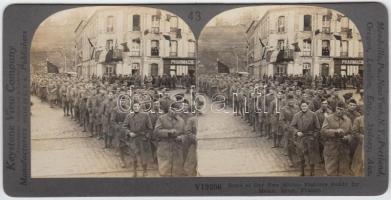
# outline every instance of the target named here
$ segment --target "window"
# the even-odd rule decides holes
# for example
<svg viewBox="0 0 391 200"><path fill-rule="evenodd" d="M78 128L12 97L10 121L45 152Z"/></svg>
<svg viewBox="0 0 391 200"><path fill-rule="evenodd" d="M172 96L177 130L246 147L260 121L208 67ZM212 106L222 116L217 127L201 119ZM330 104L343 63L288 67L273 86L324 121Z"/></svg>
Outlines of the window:
<svg viewBox="0 0 391 200"><path fill-rule="evenodd" d="M312 29L312 19L311 15L304 15L304 31L311 31Z"/></svg>
<svg viewBox="0 0 391 200"><path fill-rule="evenodd" d="M195 42L193 41L189 41L188 46L188 57L195 57Z"/></svg>
<svg viewBox="0 0 391 200"><path fill-rule="evenodd" d="M130 54L132 56L140 56L140 40L138 37L137 39L133 39L132 42L131 50L129 51L131 51Z"/></svg>
<svg viewBox="0 0 391 200"><path fill-rule="evenodd" d="M149 74L152 76L158 76L158 73L159 69L158 64L154 63L150 65L151 69L151 73Z"/></svg>
<svg viewBox="0 0 391 200"><path fill-rule="evenodd" d="M324 62L321 66L321 76L329 76L329 64L325 63Z"/></svg>
<svg viewBox="0 0 391 200"><path fill-rule="evenodd" d="M303 75L310 75L311 69L311 64L309 63L303 63Z"/></svg>
<svg viewBox="0 0 391 200"><path fill-rule="evenodd" d="M330 41L328 40L322 40L322 56L330 56Z"/></svg>
<svg viewBox="0 0 391 200"><path fill-rule="evenodd" d="M105 68L105 75L112 76L110 75L115 75L116 74L115 67L112 65L106 65Z"/></svg>
<svg viewBox="0 0 391 200"><path fill-rule="evenodd" d="M348 41L346 40L342 40L341 43L341 55L339 56L344 57L348 57Z"/></svg>
<svg viewBox="0 0 391 200"><path fill-rule="evenodd" d="M278 32L285 32L285 18L284 16L280 16L278 19Z"/></svg>
<svg viewBox="0 0 391 200"><path fill-rule="evenodd" d="M157 15L153 15L152 18L152 33L157 34L159 34L160 21L160 17Z"/></svg>
<svg viewBox="0 0 391 200"><path fill-rule="evenodd" d="M132 75L139 75L140 65L139 63L132 63L131 70Z"/></svg>
<svg viewBox="0 0 391 200"><path fill-rule="evenodd" d="M178 17L174 16L171 16L170 21L170 32L176 32L176 31L178 28Z"/></svg>
<svg viewBox="0 0 391 200"><path fill-rule="evenodd" d="M109 39L111 40L107 40L106 43L106 49L108 50L112 50L113 48L113 40Z"/></svg>
<svg viewBox="0 0 391 200"><path fill-rule="evenodd" d="M114 16L108 16L107 19L107 23L106 32L114 32Z"/></svg>
<svg viewBox="0 0 391 200"><path fill-rule="evenodd" d="M170 43L170 56L173 57L174 57L178 56L178 42L173 40L171 40Z"/></svg>
<svg viewBox="0 0 391 200"><path fill-rule="evenodd" d="M331 24L330 18L332 18L328 15L323 15L322 18L322 32L326 33L330 33L330 22Z"/></svg>
<svg viewBox="0 0 391 200"><path fill-rule="evenodd" d="M284 50L284 40L278 40L277 46L277 50Z"/></svg>
<svg viewBox="0 0 391 200"><path fill-rule="evenodd" d="M159 56L159 41L157 40L152 40L151 43L151 56Z"/></svg>
<svg viewBox="0 0 391 200"><path fill-rule="evenodd" d="M302 51L303 56L311 56L311 40L310 40L306 39L308 40L303 40L303 53Z"/></svg>
<svg viewBox="0 0 391 200"><path fill-rule="evenodd" d="M135 31L140 31L141 27L140 26L140 15L133 15L132 21L133 21L132 25L133 24L132 30Z"/></svg>
<svg viewBox="0 0 391 200"><path fill-rule="evenodd" d="M342 17L341 20L341 32L347 32L349 29L349 19L346 17Z"/></svg>

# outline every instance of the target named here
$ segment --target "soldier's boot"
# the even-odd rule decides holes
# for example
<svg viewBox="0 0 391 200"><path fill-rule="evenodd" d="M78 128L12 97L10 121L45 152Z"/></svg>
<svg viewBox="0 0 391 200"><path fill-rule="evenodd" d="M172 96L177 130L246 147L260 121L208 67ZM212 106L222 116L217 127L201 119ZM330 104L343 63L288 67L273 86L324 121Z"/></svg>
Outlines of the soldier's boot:
<svg viewBox="0 0 391 200"><path fill-rule="evenodd" d="M143 177L147 177L148 175L147 169L147 165L145 163L143 166Z"/></svg>
<svg viewBox="0 0 391 200"><path fill-rule="evenodd" d="M301 161L301 166L300 164L301 172L300 176L305 176L305 161Z"/></svg>
<svg viewBox="0 0 391 200"><path fill-rule="evenodd" d="M282 135L277 135L277 147L281 147L281 145Z"/></svg>
<svg viewBox="0 0 391 200"><path fill-rule="evenodd" d="M314 172L315 168L314 164L311 164L310 167L310 176L314 176L316 174Z"/></svg>

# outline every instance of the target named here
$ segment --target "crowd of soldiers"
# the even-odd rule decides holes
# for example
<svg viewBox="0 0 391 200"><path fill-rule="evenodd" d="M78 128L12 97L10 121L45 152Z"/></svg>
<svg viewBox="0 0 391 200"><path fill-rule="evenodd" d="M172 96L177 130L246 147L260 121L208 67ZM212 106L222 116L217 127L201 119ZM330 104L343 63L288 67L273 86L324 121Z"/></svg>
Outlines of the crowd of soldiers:
<svg viewBox="0 0 391 200"><path fill-rule="evenodd" d="M272 141L272 148L280 148L290 161L291 167L299 169L301 176L305 176L309 167L309 175L314 176L316 166L322 167L328 176L363 176L363 141L364 135L363 90L359 88L362 84L357 83L351 86L352 92L342 92L332 84L317 84L318 79L314 79L304 76L282 76L264 77L260 79L246 76L224 74L222 75L202 75L198 77L198 84L200 92L209 96L212 101L233 107L234 116L239 117L249 125L258 136L266 137Z"/></svg>
<svg viewBox="0 0 391 200"><path fill-rule="evenodd" d="M196 149L197 120L195 112L188 112L193 105L185 93L171 94L167 88L159 89L161 85L155 87L149 84L134 83L126 78L100 77L83 78L70 76L66 74L57 74L40 73L32 75L31 90L32 94L37 96L44 102L48 102L51 107L61 107L65 117L69 117L93 138L104 141L104 148L111 148L118 152L122 168L131 168L133 177L138 176L137 170L142 168L142 177L148 176L148 169L156 165L160 176L197 176L196 168L197 164Z"/></svg>

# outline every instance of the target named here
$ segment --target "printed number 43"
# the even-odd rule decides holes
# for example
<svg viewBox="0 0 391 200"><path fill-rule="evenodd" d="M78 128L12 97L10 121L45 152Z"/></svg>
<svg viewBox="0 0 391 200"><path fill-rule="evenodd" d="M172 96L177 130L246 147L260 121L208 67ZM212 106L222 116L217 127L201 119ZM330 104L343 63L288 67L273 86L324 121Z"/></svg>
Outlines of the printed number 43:
<svg viewBox="0 0 391 200"><path fill-rule="evenodd" d="M201 12L199 11L191 11L188 16L189 19L191 20L200 21L201 19Z"/></svg>

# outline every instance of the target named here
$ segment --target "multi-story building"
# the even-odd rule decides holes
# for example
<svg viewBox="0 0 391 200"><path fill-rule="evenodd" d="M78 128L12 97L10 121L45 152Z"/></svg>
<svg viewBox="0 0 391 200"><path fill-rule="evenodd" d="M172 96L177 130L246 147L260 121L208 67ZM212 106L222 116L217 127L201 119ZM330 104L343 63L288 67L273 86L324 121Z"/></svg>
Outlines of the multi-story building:
<svg viewBox="0 0 391 200"><path fill-rule="evenodd" d="M272 75L276 74L301 75L307 74L312 76L327 75L325 76L338 74L350 76L352 75L363 74L363 47L361 36L353 22L346 16L339 12L324 8L303 6L299 7L286 7L269 10L258 20L253 20L246 32L248 43L247 59L249 64L247 66L250 73L256 76Z"/></svg>
<svg viewBox="0 0 391 200"><path fill-rule="evenodd" d="M157 9L138 7L101 7L85 20L81 21L75 30L75 63L78 74L85 77L94 75L99 76L114 74L134 75L137 74L141 76L171 74L169 75L195 74L195 55L196 43L193 34L187 24L177 16L165 11Z"/></svg>

